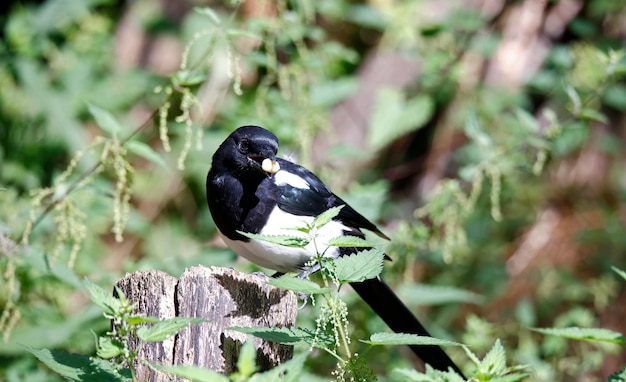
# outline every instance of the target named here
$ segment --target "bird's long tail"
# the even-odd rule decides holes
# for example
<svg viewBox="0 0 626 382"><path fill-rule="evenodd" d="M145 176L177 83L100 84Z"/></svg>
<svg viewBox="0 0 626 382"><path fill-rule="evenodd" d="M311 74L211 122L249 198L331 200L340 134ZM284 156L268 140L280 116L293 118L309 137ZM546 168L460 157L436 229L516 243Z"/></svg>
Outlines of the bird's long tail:
<svg viewBox="0 0 626 382"><path fill-rule="evenodd" d="M423 336L431 336L428 332L415 316L381 278L376 278L350 284L353 288L361 297L385 322L394 332L415 334ZM459 368L439 346L433 345L408 345L411 349L420 359L434 368L442 371L446 371L451 368L460 375L463 375Z"/></svg>

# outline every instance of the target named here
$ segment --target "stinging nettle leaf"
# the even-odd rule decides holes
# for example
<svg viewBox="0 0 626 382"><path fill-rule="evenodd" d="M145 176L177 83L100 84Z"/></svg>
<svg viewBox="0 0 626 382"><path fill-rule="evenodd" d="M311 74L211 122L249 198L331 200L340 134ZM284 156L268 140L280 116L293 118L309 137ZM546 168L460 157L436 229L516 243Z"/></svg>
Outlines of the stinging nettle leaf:
<svg viewBox="0 0 626 382"><path fill-rule="evenodd" d="M132 140L125 143L125 147L131 152L148 160L164 168L167 168L167 164L161 155L144 142Z"/></svg>
<svg viewBox="0 0 626 382"><path fill-rule="evenodd" d="M321 345L330 345L334 343L334 338L323 333L316 336L315 332L301 328L271 327L230 327L227 329L253 335L262 339L275 342L287 344L300 344L317 347Z"/></svg>
<svg viewBox="0 0 626 382"><path fill-rule="evenodd" d="M341 283L358 282L377 277L382 272L385 253L381 248L372 248L374 249L364 250L351 255L338 258L333 261L334 265L334 271L336 279Z"/></svg>
<svg viewBox="0 0 626 382"><path fill-rule="evenodd" d="M147 342L154 342L163 341L169 337L174 335L184 328L190 325L202 323L207 321L203 319L195 317L173 317L156 323L150 327L146 326L143 326L137 330L137 336L141 339Z"/></svg>
<svg viewBox="0 0 626 382"><path fill-rule="evenodd" d="M104 289L85 278L84 284L88 291L89 292L91 301L102 308L106 314L113 315L118 311L121 305L120 300L114 297L111 293L104 290Z"/></svg>
<svg viewBox="0 0 626 382"><path fill-rule="evenodd" d="M356 236L346 235L342 235L344 236L339 236L328 241L328 245L338 247L355 247L368 248L373 245L366 240Z"/></svg>
<svg viewBox="0 0 626 382"><path fill-rule="evenodd" d="M333 207L327 210L319 215L314 219L313 226L318 228L323 226L330 222L333 218L337 217L344 205L340 205L342 206Z"/></svg>
<svg viewBox="0 0 626 382"><path fill-rule="evenodd" d="M532 328L533 331L549 335L554 335L570 339L587 341L616 343L621 345L625 344L624 334L607 329L601 328L590 328L568 327L566 328Z"/></svg>
<svg viewBox="0 0 626 382"><path fill-rule="evenodd" d="M114 136L123 130L120 124L110 112L90 103L87 103L88 110L92 116L99 127L110 134Z"/></svg>
<svg viewBox="0 0 626 382"><path fill-rule="evenodd" d="M610 267L619 275L625 280L626 280L626 272L614 266Z"/></svg>
<svg viewBox="0 0 626 382"><path fill-rule="evenodd" d="M368 128L368 135L367 139L369 147L375 150L382 148L394 140L405 134L422 127L429 121L432 116L434 109L434 104L431 98L427 96L419 96L406 100L403 92L400 89L388 87L381 90L375 99L372 116Z"/></svg>
<svg viewBox="0 0 626 382"><path fill-rule="evenodd" d="M322 288L316 283L312 281L288 276L282 276L278 278L272 278L265 283L283 289L308 294L318 294L330 292L330 288Z"/></svg>
<svg viewBox="0 0 626 382"><path fill-rule="evenodd" d="M361 342L367 343L373 345L426 345L449 346L464 346L462 344L452 341L426 336L422 336L414 334L402 333L373 333L368 340L361 340Z"/></svg>
<svg viewBox="0 0 626 382"><path fill-rule="evenodd" d="M296 236L280 235L265 235L249 233L241 231L236 231L240 234L251 239L259 240L268 242L289 247L302 248L306 246L310 241L306 238Z"/></svg>
<svg viewBox="0 0 626 382"><path fill-rule="evenodd" d="M178 365L168 366L154 363L150 363L150 366L155 369L195 382L227 382L230 380L225 376L212 370L199 367L195 365Z"/></svg>
<svg viewBox="0 0 626 382"><path fill-rule="evenodd" d="M90 357L85 355L74 354L56 350L42 349L35 349L26 347L26 350L32 354L40 361L52 370L64 378L71 381L92 381L96 382L100 381L117 382L127 381L130 377L127 369L121 370L116 370L114 365L107 361L97 358Z"/></svg>

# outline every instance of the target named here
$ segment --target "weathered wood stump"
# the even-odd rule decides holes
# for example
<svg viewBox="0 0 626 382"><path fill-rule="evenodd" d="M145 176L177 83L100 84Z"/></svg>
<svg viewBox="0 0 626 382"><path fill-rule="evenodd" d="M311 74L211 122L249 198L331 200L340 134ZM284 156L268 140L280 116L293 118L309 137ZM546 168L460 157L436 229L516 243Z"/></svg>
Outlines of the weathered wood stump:
<svg viewBox="0 0 626 382"><path fill-rule="evenodd" d="M127 275L116 284L129 300L137 304L137 312L162 319L174 317L199 317L209 321L185 328L172 338L161 342L143 343L132 337L129 342L142 358L161 365L175 365L186 364L209 368L228 375L235 370L240 347L249 337L245 334L227 330L228 327L238 326L247 327L286 327L295 325L298 301L295 294L267 285L263 276L242 273L226 268L195 266L186 270L178 280L162 271L140 271ZM292 358L294 347L253 338L257 351L257 363L261 369L265 370ZM135 366L138 379L144 381L162 381L167 377L138 362Z"/></svg>

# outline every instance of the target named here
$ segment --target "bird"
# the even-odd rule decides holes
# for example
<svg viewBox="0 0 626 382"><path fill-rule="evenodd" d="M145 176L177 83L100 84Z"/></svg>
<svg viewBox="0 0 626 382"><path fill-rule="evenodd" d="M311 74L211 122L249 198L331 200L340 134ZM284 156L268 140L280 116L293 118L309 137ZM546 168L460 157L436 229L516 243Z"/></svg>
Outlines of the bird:
<svg viewBox="0 0 626 382"><path fill-rule="evenodd" d="M328 240L343 235L365 238L364 230L372 232L385 239L389 239L379 228L329 189L319 178L306 168L283 158L278 158L279 140L272 132L259 126L247 125L238 128L227 137L214 153L206 182L207 204L219 233L227 245L237 254L262 267L276 271L280 274L305 272L318 252L332 258L354 254L356 248L328 246ZM394 332L431 336L426 329L410 310L379 276L360 282L349 283L353 289ZM341 207L338 214L316 234L316 242L302 247L287 246L251 237L245 233L268 236L295 234L294 228L308 225L318 216L333 207ZM424 362L434 368L443 371L453 370L463 377L459 368L440 347L433 345L410 345L411 350Z"/></svg>

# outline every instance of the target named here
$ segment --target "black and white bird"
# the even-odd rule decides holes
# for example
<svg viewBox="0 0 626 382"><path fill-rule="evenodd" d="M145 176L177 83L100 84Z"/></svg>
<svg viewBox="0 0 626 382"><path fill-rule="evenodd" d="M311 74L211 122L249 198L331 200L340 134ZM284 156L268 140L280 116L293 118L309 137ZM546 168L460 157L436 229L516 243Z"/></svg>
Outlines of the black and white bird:
<svg viewBox="0 0 626 382"><path fill-rule="evenodd" d="M328 246L328 240L343 235L351 235L364 238L363 230L368 230L388 239L376 226L332 192L320 179L307 169L284 159L276 157L279 146L278 138L266 129L256 126L242 126L229 135L213 155L212 166L207 176L206 189L208 206L219 231L228 246L237 253L260 266L284 273L305 271L306 264L319 252L325 256L338 257L353 253L354 248ZM425 328L387 285L380 277L360 282L350 283L353 288L387 324L394 332L429 335ZM311 223L315 217L333 207L343 206L338 215L329 223L323 226L316 236L316 249L312 243L303 248L295 248L246 237L239 232L267 235L294 235L294 227L301 227ZM451 368L461 375L461 371L439 346L410 346L414 353L433 368L445 371Z"/></svg>

